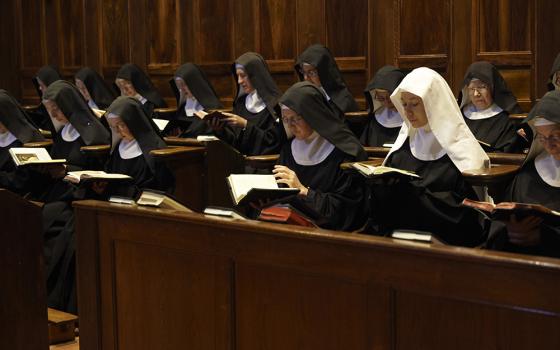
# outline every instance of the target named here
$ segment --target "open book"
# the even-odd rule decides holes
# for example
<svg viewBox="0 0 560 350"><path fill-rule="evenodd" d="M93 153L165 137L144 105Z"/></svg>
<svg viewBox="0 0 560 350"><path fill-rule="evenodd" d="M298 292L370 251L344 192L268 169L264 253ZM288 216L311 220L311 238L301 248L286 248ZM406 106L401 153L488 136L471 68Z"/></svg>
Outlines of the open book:
<svg viewBox="0 0 560 350"><path fill-rule="evenodd" d="M202 120L203 120L209 123L213 121L213 120L217 120L220 121L226 118L228 118L228 116L223 113L219 111L212 111L208 112L204 111L197 111L193 113L196 116Z"/></svg>
<svg viewBox="0 0 560 350"><path fill-rule="evenodd" d="M69 182L78 184L79 183L96 181L103 182L122 182L131 181L133 177L123 174L111 173L107 173L103 171L86 170L84 171L80 171L68 172L64 179Z"/></svg>
<svg viewBox="0 0 560 350"><path fill-rule="evenodd" d="M272 201L286 199L299 193L300 189L290 188L279 188L275 178L273 175L250 174L232 174L226 178L229 187L231 196L235 205L244 205L261 200L267 200Z"/></svg>
<svg viewBox="0 0 560 350"><path fill-rule="evenodd" d="M64 159L51 159L49 154L45 148L18 148L14 147L9 149L9 152L16 166L30 165L51 164L62 164L67 161Z"/></svg>
<svg viewBox="0 0 560 350"><path fill-rule="evenodd" d="M140 196L136 202L139 205L152 206L164 209L169 209L184 212L193 212L192 210L177 201L168 195L162 192L153 190L143 190Z"/></svg>
<svg viewBox="0 0 560 350"><path fill-rule="evenodd" d="M505 221L509 220L511 214L515 214L518 219L528 216L536 216L541 217L548 223L552 225L560 225L560 212L551 209L539 204L535 204L511 202L503 202L496 204L471 200L467 198L463 200L462 205L468 207L475 209L482 213L487 217L494 220L500 220Z"/></svg>
<svg viewBox="0 0 560 350"><path fill-rule="evenodd" d="M370 178L374 177L385 176L401 176L407 177L420 178L420 176L410 171L395 168L384 166L375 166L359 162L350 164L352 165L350 166L359 172L366 177Z"/></svg>

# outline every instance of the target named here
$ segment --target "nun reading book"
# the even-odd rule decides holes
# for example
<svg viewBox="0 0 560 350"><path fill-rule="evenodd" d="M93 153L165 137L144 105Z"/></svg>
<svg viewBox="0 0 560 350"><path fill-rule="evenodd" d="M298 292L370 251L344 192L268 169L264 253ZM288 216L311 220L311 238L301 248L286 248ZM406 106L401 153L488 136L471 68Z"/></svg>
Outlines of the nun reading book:
<svg viewBox="0 0 560 350"><path fill-rule="evenodd" d="M516 98L507 86L505 81L495 66L488 62L481 61L471 64L465 75L461 91L459 95L460 106L466 123L476 138L488 151L497 152L522 152L523 145L514 145L517 136L515 125L508 115L522 112Z"/></svg>
<svg viewBox="0 0 560 350"><path fill-rule="evenodd" d="M351 231L361 227L367 218L366 199L366 189L362 177L343 171L339 166L344 162L365 160L367 156L358 140L337 115L321 90L309 82L299 82L290 87L281 98L282 112L282 122L290 139L282 147L279 160L273 171L278 183L300 189L299 194L289 203L295 208L314 219L319 226L330 229Z"/></svg>
<svg viewBox="0 0 560 350"><path fill-rule="evenodd" d="M153 117L154 108L164 108L168 106L154 86L148 75L139 67L135 64L131 63L127 63L120 68L116 75L115 84L119 90L122 96L128 96L137 99L141 104L147 115L151 118Z"/></svg>
<svg viewBox="0 0 560 350"><path fill-rule="evenodd" d="M328 48L320 44L314 44L305 49L297 59L294 68L299 76L300 80L305 80L310 82L320 89L328 101L334 108L340 118L344 120L344 113L360 110L352 95L348 89L341 73L332 54Z"/></svg>
<svg viewBox="0 0 560 350"><path fill-rule="evenodd" d="M116 93L107 85L102 77L96 71L89 67L84 67L75 74L75 84L85 99L90 108L100 110L106 110L108 107L116 97Z"/></svg>
<svg viewBox="0 0 560 350"><path fill-rule="evenodd" d="M229 144L245 155L257 155L278 153L279 148L285 139L285 134L281 125L278 121L280 115L278 100L281 94L269 71L266 61L258 54L253 52L247 52L240 56L232 66L232 73L237 82L237 94L233 104L233 113L223 113L226 117L222 122L215 120L211 123L217 137Z"/></svg>
<svg viewBox="0 0 560 350"><path fill-rule="evenodd" d="M16 168L9 153L9 149L13 147L23 147L24 143L42 141L45 139L32 123L26 113L15 99L6 90L0 90L0 187L5 188L22 195L27 191L26 184L29 178L28 169Z"/></svg>
<svg viewBox="0 0 560 350"><path fill-rule="evenodd" d="M32 78L33 85L35 86L40 102L45 90L53 83L58 80L64 80L55 66L47 65L40 68L35 77ZM38 109L34 111L30 112L30 116L36 126L44 130L49 130L49 125L50 125L48 113L47 112L42 104L40 104Z"/></svg>
<svg viewBox="0 0 560 350"><path fill-rule="evenodd" d="M213 133L211 127L199 118L195 116L194 112L222 109L223 106L209 81L203 71L196 65L190 62L182 65L175 71L174 78L170 80L170 85L175 94L178 108L175 118L170 121L177 124L174 128L172 126L170 135L175 136L195 138L200 135L209 135Z"/></svg>
<svg viewBox="0 0 560 350"><path fill-rule="evenodd" d="M549 91L558 90L560 90L560 53L559 53L556 58L551 68L549 79L547 86Z"/></svg>
<svg viewBox="0 0 560 350"><path fill-rule="evenodd" d="M556 211L560 211L560 91L556 90L546 94L532 110L528 117L528 124L533 130L535 137L525 162L520 170L506 190L506 196L501 201L539 204ZM560 227L543 221L543 219L535 216L517 217L513 215L506 221L493 221L490 227L489 239L487 245L490 249L529 254L560 257Z"/></svg>
<svg viewBox="0 0 560 350"><path fill-rule="evenodd" d="M402 118L390 99L390 96L403 79L405 75L401 70L393 66L387 65L378 70L364 91L365 98L368 104L369 120L360 138L361 143L366 146L381 147L387 144L393 144L397 137L403 122Z"/></svg>
<svg viewBox="0 0 560 350"><path fill-rule="evenodd" d="M461 171L489 167L489 159L465 123L452 92L444 79L436 71L423 67L414 70L406 76L390 97L401 115L405 117L403 125L393 146L384 161L384 165L415 172L420 178L410 178L406 181L389 182L371 185L370 212L371 219L366 229L367 234L386 235L397 229L428 231L447 244L466 246L475 246L484 242L484 233L475 211L459 206L464 198L478 199L471 186L463 180Z"/></svg>

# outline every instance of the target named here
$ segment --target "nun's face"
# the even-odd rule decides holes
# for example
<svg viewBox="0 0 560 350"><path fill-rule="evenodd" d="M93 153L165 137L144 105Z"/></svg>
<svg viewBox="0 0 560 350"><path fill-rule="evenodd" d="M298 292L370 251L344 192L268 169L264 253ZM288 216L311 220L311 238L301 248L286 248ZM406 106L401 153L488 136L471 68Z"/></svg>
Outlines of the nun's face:
<svg viewBox="0 0 560 350"><path fill-rule="evenodd" d="M490 107L493 102L493 98L489 86L485 83L477 79L473 79L468 86L468 91L470 99L477 110L484 110Z"/></svg>
<svg viewBox="0 0 560 350"><path fill-rule="evenodd" d="M137 94L137 92L133 85L131 81L125 79L119 78L115 79L115 83L119 89L121 93L122 96L135 97Z"/></svg>
<svg viewBox="0 0 560 350"><path fill-rule="evenodd" d="M176 77L175 79L175 83L177 88L180 92L183 95L188 98L193 98L193 96L184 79L180 78L181 77Z"/></svg>
<svg viewBox="0 0 560 350"><path fill-rule="evenodd" d="M384 108L388 109L395 110L395 107L390 98L390 94L389 91L381 89L374 89L374 91L373 95L376 101L380 102L383 106Z"/></svg>
<svg viewBox="0 0 560 350"><path fill-rule="evenodd" d="M43 103L48 112L51 117L60 123L64 125L68 123L69 123L68 119L60 109L56 103L55 101L49 100L44 100Z"/></svg>
<svg viewBox="0 0 560 350"><path fill-rule="evenodd" d="M536 138L538 142L542 144L547 152L551 155L557 160L560 160L560 124L553 124L555 125L537 126L535 127L536 131Z"/></svg>
<svg viewBox="0 0 560 350"><path fill-rule="evenodd" d="M557 90L560 89L560 71L557 71L555 74L555 87Z"/></svg>
<svg viewBox="0 0 560 350"><path fill-rule="evenodd" d="M41 93L44 93L46 91L47 87L45 83L39 78L37 76L37 82L39 87L39 91L40 89Z"/></svg>
<svg viewBox="0 0 560 350"><path fill-rule="evenodd" d="M237 81L238 83L245 93L248 94L254 91L255 90L251 83L247 74L245 70L240 68L236 68Z"/></svg>
<svg viewBox="0 0 560 350"><path fill-rule="evenodd" d="M318 70L313 65L307 64L303 64L300 69L300 71L304 78L304 80L309 82L313 84L317 87L321 87L322 86L318 72Z"/></svg>
<svg viewBox="0 0 560 350"><path fill-rule="evenodd" d="M418 96L408 92L401 92L401 100L405 113L406 117L414 129L415 128L419 128L424 126L428 124L428 120L422 99Z"/></svg>
<svg viewBox="0 0 560 350"><path fill-rule="evenodd" d="M4 134L9 131L4 125L4 123L3 125L0 121L0 134Z"/></svg>
<svg viewBox="0 0 560 350"><path fill-rule="evenodd" d="M290 109L282 109L282 121L284 125L288 128L295 138L300 140L307 139L313 133L313 129L305 121L305 120L294 111Z"/></svg>
<svg viewBox="0 0 560 350"><path fill-rule="evenodd" d="M86 86L83 82L82 80L76 78L75 81L76 86L87 102L91 100L91 97L88 90Z"/></svg>
<svg viewBox="0 0 560 350"><path fill-rule="evenodd" d="M117 133L121 138L127 141L131 141L134 140L134 136L133 136L125 122L119 117L115 117L111 118L108 118L108 123L112 131L113 132Z"/></svg>

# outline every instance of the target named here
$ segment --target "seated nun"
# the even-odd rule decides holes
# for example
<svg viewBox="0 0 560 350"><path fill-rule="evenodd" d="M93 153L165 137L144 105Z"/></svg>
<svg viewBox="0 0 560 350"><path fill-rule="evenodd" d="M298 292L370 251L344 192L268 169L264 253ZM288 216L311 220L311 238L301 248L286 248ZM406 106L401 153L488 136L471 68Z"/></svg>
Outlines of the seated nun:
<svg viewBox="0 0 560 350"><path fill-rule="evenodd" d="M196 137L199 135L207 135L212 134L212 130L208 124L204 122L194 115L197 111L222 109L223 106L209 81L203 71L196 65L189 62L179 67L175 72L174 78L169 82L176 96L178 109L175 119L184 123L184 127L180 126L179 129L174 131L174 136L189 137Z"/></svg>
<svg viewBox="0 0 560 350"><path fill-rule="evenodd" d="M240 56L232 66L232 73L237 82L237 93L233 105L233 113L224 113L228 118L226 127L217 123L211 125L217 137L231 145L243 154L250 155L273 154L278 152L281 145L285 139L285 133L278 119L280 115L278 100L281 94L274 80L271 75L265 60L258 53L248 52Z"/></svg>
<svg viewBox="0 0 560 350"><path fill-rule="evenodd" d="M23 195L26 191L26 182L28 178L28 173L26 169L16 167L9 153L9 149L13 147L23 147L24 143L42 141L45 139L29 119L26 113L15 99L6 90L0 90L0 187L8 189L12 191Z"/></svg>
<svg viewBox="0 0 560 350"><path fill-rule="evenodd" d="M509 89L505 81L495 66L488 62L475 62L467 69L459 97L460 104L466 123L476 138L487 151L498 152L521 152L523 149L512 149L516 136L516 129L514 124L509 118L509 114L520 113L522 112L513 93Z"/></svg>
<svg viewBox="0 0 560 350"><path fill-rule="evenodd" d="M337 114L343 119L346 112L358 111L359 108L352 95L348 89L342 75L330 50L321 44L314 44L305 49L296 60L295 68L300 80L305 80L312 83L321 90L329 102L336 108Z"/></svg>
<svg viewBox="0 0 560 350"><path fill-rule="evenodd" d="M103 166L98 159L85 156L81 151L82 146L109 144L110 140L109 132L93 113L76 87L67 81L57 81L49 86L43 95L43 104L46 108L50 116L53 128L53 144L49 153L53 159L66 159L66 164L58 168L49 168L48 177L44 176L42 181L55 182L54 184L40 186L43 192L47 190L39 199L45 201L60 200L70 194L67 190L71 190L69 184L61 181L67 171L90 170L98 170Z"/></svg>
<svg viewBox="0 0 560 350"><path fill-rule="evenodd" d="M420 178L371 185L370 211L371 219L366 232L379 235L389 234L392 230L401 229L428 231L447 244L467 246L476 246L484 241L483 231L476 212L459 206L464 198L478 199L472 187L464 181L461 171L485 168L489 166L489 158L472 134L465 123L452 92L444 79L436 71L423 67L414 70L406 76L390 97L401 115L405 117L403 125L393 146L384 161L384 165L415 172Z"/></svg>
<svg viewBox="0 0 560 350"><path fill-rule="evenodd" d="M153 112L155 108L165 108L167 105L159 93L155 88L149 77L141 68L134 64L128 63L121 67L118 72L115 80L115 84L120 91L121 96L127 96L135 98L140 101L147 115L151 118L153 117Z"/></svg>
<svg viewBox="0 0 560 350"><path fill-rule="evenodd" d="M75 84L85 99L89 107L93 109L104 110L109 106L116 97L115 92L107 85L102 77L96 71L89 67L84 67L75 74Z"/></svg>
<svg viewBox="0 0 560 350"><path fill-rule="evenodd" d="M538 204L543 205L553 210L560 211L560 91L556 90L546 94L533 109L528 116L530 126L533 130L533 134L536 135L526 160L521 169L507 189L504 201ZM521 219L512 214L509 221L503 222L493 221L490 228L488 247L492 249L521 253L556 257L560 257L560 226L544 223L541 218L533 216L527 216Z"/></svg>
<svg viewBox="0 0 560 350"><path fill-rule="evenodd" d="M364 92L368 106L369 116L369 120L360 138L360 142L366 146L381 147L386 144L392 144L396 139L403 122L402 118L391 101L390 96L403 79L405 75L401 70L393 66L387 65L378 70Z"/></svg>
<svg viewBox="0 0 560 350"><path fill-rule="evenodd" d="M547 86L549 91L556 90L560 90L560 53L559 53L556 58L552 66L549 79Z"/></svg>
<svg viewBox="0 0 560 350"><path fill-rule="evenodd" d="M362 226L367 216L365 187L361 176L342 171L340 163L368 159L358 140L337 115L320 89L308 82L299 82L290 87L281 98L282 112L282 121L287 133L292 139L285 143L281 150L279 160L273 171L278 183L300 189L300 193L290 204L304 213L311 212L310 217L317 216L316 222L323 228L339 230L354 230Z"/></svg>
<svg viewBox="0 0 560 350"><path fill-rule="evenodd" d="M62 76L61 76L56 67L50 65L46 65L39 69L36 76L32 80L37 92L40 102L42 99L42 95L49 85L58 80L63 80ZM38 110L30 112L30 116L36 126L44 130L48 130L50 124L49 117L47 112L42 104L40 104Z"/></svg>

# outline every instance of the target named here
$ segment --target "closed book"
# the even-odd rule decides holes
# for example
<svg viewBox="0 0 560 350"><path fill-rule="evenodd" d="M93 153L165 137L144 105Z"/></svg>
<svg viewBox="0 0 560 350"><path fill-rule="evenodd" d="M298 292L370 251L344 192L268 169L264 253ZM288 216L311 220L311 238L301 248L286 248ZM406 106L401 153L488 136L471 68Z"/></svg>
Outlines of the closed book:
<svg viewBox="0 0 560 350"><path fill-rule="evenodd" d="M311 219L307 217L299 211L289 205L277 205L262 209L258 217L259 220L280 223L289 224L308 227L318 227Z"/></svg>

